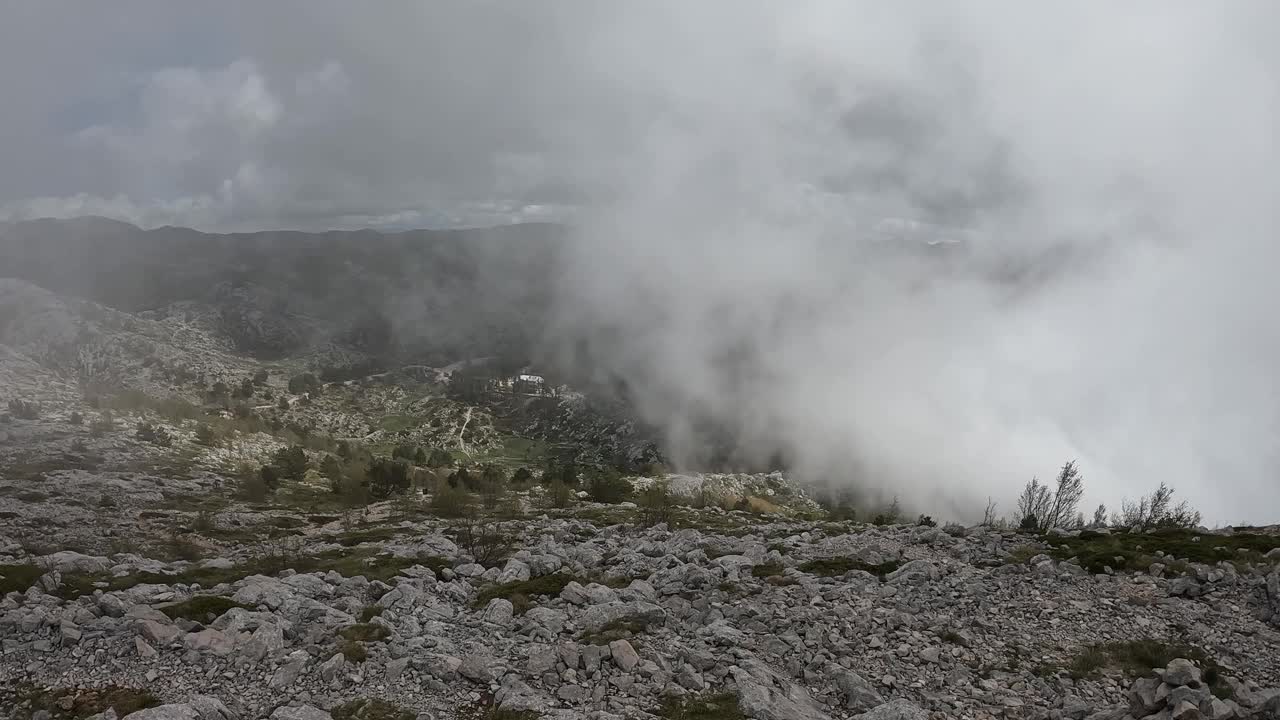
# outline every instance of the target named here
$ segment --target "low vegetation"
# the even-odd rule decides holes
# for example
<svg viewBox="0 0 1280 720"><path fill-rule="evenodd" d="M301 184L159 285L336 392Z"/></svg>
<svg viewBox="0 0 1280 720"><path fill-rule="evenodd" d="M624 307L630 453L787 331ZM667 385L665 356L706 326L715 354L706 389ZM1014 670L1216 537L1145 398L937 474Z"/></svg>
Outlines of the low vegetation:
<svg viewBox="0 0 1280 720"><path fill-rule="evenodd" d="M851 571L858 570L867 572L882 577L898 569L902 563L895 560L886 561L878 564L870 564L852 557L833 557L829 558L821 558L808 561L799 566L800 571L825 577L840 577Z"/></svg>
<svg viewBox="0 0 1280 720"><path fill-rule="evenodd" d="M117 716L122 717L139 710L159 706L160 700L148 690L111 686L92 688L42 688L27 684L16 687L8 699L0 689L0 704L10 708L16 712L12 717L28 720L41 716L50 720L77 720L113 710Z"/></svg>
<svg viewBox="0 0 1280 720"><path fill-rule="evenodd" d="M492 599L501 598L511 601L517 614L521 614L532 606L528 598L539 596L558 596L567 584L576 579L572 576L564 573L556 573L526 580L491 585L480 590L473 602L474 607L481 608L487 605Z"/></svg>
<svg viewBox="0 0 1280 720"><path fill-rule="evenodd" d="M391 631L383 625L366 622L362 622L345 628L339 633L341 637L349 641L370 642L379 642L384 641L391 636Z"/></svg>
<svg viewBox="0 0 1280 720"><path fill-rule="evenodd" d="M745 716L739 709L736 697L731 693L718 693L665 699L653 714L664 720L745 720Z"/></svg>
<svg viewBox="0 0 1280 720"><path fill-rule="evenodd" d="M1067 669L1073 678L1080 679L1110 670L1115 670L1132 679L1148 676L1154 668L1164 668L1175 658L1184 658L1194 661L1201 669L1203 680L1217 698L1227 698L1232 694L1218 663L1201 649L1180 643L1147 638L1086 646L1080 650L1071 661Z"/></svg>
<svg viewBox="0 0 1280 720"><path fill-rule="evenodd" d="M209 623L229 610L234 608L253 609L252 607L234 601L225 597L213 595L203 595L193 597L185 601L157 608L171 619L183 618L202 623Z"/></svg>
<svg viewBox="0 0 1280 720"><path fill-rule="evenodd" d="M1046 553L1058 560L1074 559L1083 567L1093 573L1102 573L1108 567L1116 571L1147 570L1153 563L1160 563L1175 574L1184 569L1184 564L1175 561L1215 564L1223 560L1243 565L1262 561L1263 554L1280 546L1280 536L1248 533L1237 533L1230 535L1207 535L1180 528L1168 528L1144 532L1118 532L1106 534L1085 530L1076 537L1046 538L1047 546Z"/></svg>
<svg viewBox="0 0 1280 720"><path fill-rule="evenodd" d="M331 708L329 712L334 720L415 720L416 714L387 701L377 698L358 698Z"/></svg>

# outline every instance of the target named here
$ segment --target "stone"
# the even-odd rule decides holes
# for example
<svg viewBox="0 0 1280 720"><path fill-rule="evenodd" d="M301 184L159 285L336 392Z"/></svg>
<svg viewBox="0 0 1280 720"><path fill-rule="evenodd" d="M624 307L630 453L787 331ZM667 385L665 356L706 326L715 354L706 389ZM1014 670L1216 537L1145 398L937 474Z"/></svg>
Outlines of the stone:
<svg viewBox="0 0 1280 720"><path fill-rule="evenodd" d="M615 665L625 672L629 672L635 668L639 663L640 659L638 654L630 643L624 639L621 639L610 642L609 647L612 659Z"/></svg>
<svg viewBox="0 0 1280 720"><path fill-rule="evenodd" d="M196 652L209 653L219 657L223 657L231 654L235 648L234 640L217 630L207 628L198 632L189 633L183 637L183 643L185 647Z"/></svg>
<svg viewBox="0 0 1280 720"><path fill-rule="evenodd" d="M1167 695L1159 694L1161 684L1159 680L1154 678L1143 678L1134 682L1129 691L1128 695L1130 714L1138 718L1142 718L1160 711L1165 707Z"/></svg>
<svg viewBox="0 0 1280 720"><path fill-rule="evenodd" d="M150 645L140 637L135 637L134 639L136 652L140 658L147 659L158 657L158 652Z"/></svg>
<svg viewBox="0 0 1280 720"><path fill-rule="evenodd" d="M878 706L870 711L854 716L855 720L928 720L929 716L927 712L908 701L899 699Z"/></svg>
<svg viewBox="0 0 1280 720"><path fill-rule="evenodd" d="M666 613L661 606L646 602L620 602L591 606L584 612L579 621L582 628L588 632L598 631L607 625L618 623L633 623L643 625L657 624L665 621Z"/></svg>
<svg viewBox="0 0 1280 720"><path fill-rule="evenodd" d="M404 658L394 659L387 662L384 675L387 680L393 680L399 677L407 668L410 662L410 658Z"/></svg>
<svg viewBox="0 0 1280 720"><path fill-rule="evenodd" d="M310 705L301 705L293 707L283 706L275 709L270 716L270 720L333 720L330 713Z"/></svg>
<svg viewBox="0 0 1280 720"><path fill-rule="evenodd" d="M481 618L483 622L503 627L509 627L514 622L514 606L509 600L501 598L495 598L490 600L484 611Z"/></svg>
<svg viewBox="0 0 1280 720"><path fill-rule="evenodd" d="M1171 661L1166 667L1162 680L1167 684L1174 687L1187 686L1195 688L1200 686L1201 677L1200 670L1189 660L1182 658L1178 658Z"/></svg>
<svg viewBox="0 0 1280 720"><path fill-rule="evenodd" d="M142 620L137 624L137 628L142 637L151 642L161 646L167 646L174 642L183 632L171 624L162 624L152 620Z"/></svg>
<svg viewBox="0 0 1280 720"><path fill-rule="evenodd" d="M194 706L187 703L180 703L176 704L168 704L136 711L124 716L126 720L204 720Z"/></svg>
<svg viewBox="0 0 1280 720"><path fill-rule="evenodd" d="M847 709L857 712L863 712L871 709L883 703L881 696L867 680L857 673L851 670L843 670L836 673L831 677L833 683L845 697L844 705Z"/></svg>
<svg viewBox="0 0 1280 720"><path fill-rule="evenodd" d="M346 664L346 660L343 653L336 653L326 661L318 666L317 671L321 679L326 682L331 682L339 676Z"/></svg>
<svg viewBox="0 0 1280 720"><path fill-rule="evenodd" d="M1182 701L1173 706L1171 717L1174 720L1201 720L1202 716L1199 710L1198 706L1188 701Z"/></svg>
<svg viewBox="0 0 1280 720"><path fill-rule="evenodd" d="M557 658L557 653L552 647L545 645L537 645L529 653L526 669L530 675L537 677L551 670L556 666Z"/></svg>

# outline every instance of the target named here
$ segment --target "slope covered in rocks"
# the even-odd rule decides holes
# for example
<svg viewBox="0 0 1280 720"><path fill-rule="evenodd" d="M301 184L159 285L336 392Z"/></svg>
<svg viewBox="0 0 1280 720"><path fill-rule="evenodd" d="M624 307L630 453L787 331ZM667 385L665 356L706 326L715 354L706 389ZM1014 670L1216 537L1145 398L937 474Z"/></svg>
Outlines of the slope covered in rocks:
<svg viewBox="0 0 1280 720"><path fill-rule="evenodd" d="M640 507L584 505L570 510L538 509L534 492L518 517L448 520L413 502L373 507L362 520L298 516L300 531L274 549L195 561L160 562L130 554L99 556L65 552L6 560L0 630L4 651L0 671L12 695L10 717L31 717L40 689L125 687L147 690L156 702L183 703L198 695L216 698L234 718L291 717L305 705L342 718L353 702L385 701L416 717L626 717L875 718L1128 718L1134 681L1182 656L1205 678L1193 704L1206 717L1273 717L1280 672L1276 551L1235 551L1233 559L1167 572L1172 556L1143 570L1092 573L1073 560L1054 558L1072 538L1028 536L992 529L790 521L725 510L674 509L666 522L649 526ZM1153 716L1174 708L1188 695L1153 694L1157 686L1141 685ZM1197 542L1256 547L1253 535L1199 534ZM214 529L241 518L228 511L211 516ZM1128 539L1137 545L1163 542L1155 535ZM701 703L721 714L689 715Z"/></svg>

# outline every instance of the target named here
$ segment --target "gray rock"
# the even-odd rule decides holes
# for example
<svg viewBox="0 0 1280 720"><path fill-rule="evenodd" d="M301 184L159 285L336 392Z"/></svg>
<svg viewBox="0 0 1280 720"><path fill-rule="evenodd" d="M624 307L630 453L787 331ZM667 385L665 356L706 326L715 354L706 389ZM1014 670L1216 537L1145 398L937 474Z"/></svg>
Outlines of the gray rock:
<svg viewBox="0 0 1280 720"><path fill-rule="evenodd" d="M558 596L567 602L577 605L586 605L590 603L590 597L585 588L581 584L576 581L570 581L564 587Z"/></svg>
<svg viewBox="0 0 1280 720"><path fill-rule="evenodd" d="M202 720L238 720L238 716L227 708L223 702L215 697L200 695L191 698L188 702L196 711Z"/></svg>
<svg viewBox="0 0 1280 720"><path fill-rule="evenodd" d="M1189 660L1182 658L1173 659L1167 666L1162 680L1170 686L1177 687L1187 686L1195 688L1200 686L1201 677L1200 670Z"/></svg>
<svg viewBox="0 0 1280 720"><path fill-rule="evenodd" d="M168 704L136 711L125 716L126 720L204 720L194 706L187 703L180 703L176 704Z"/></svg>
<svg viewBox="0 0 1280 720"><path fill-rule="evenodd" d="M908 562L886 576L887 582L895 584L915 584L939 579L939 573L936 567L931 563L925 560L915 560Z"/></svg>
<svg viewBox="0 0 1280 720"><path fill-rule="evenodd" d="M908 701L899 699L879 706L867 712L854 716L855 720L928 720L928 713L922 709Z"/></svg>
<svg viewBox="0 0 1280 720"><path fill-rule="evenodd" d="M289 660L281 665L273 674L268 683L269 687L276 690L282 690L292 687L308 664L310 656L304 651L297 651L291 655Z"/></svg>
<svg viewBox="0 0 1280 720"><path fill-rule="evenodd" d="M410 662L408 657L394 659L387 662L384 675L387 680L393 680L399 677L407 668Z"/></svg>
<svg viewBox="0 0 1280 720"><path fill-rule="evenodd" d="M526 667L530 675L537 677L551 670L556 666L557 658L556 650L550 646L544 645L537 645L530 651Z"/></svg>
<svg viewBox="0 0 1280 720"><path fill-rule="evenodd" d="M491 599L482 614L482 621L490 624L497 625L501 627L509 627L514 622L514 608L512 603L508 600L501 598Z"/></svg>
<svg viewBox="0 0 1280 720"><path fill-rule="evenodd" d="M804 688L794 683L755 660L745 660L730 670L738 688L738 708L746 715L757 720L830 720L830 716L818 707Z"/></svg>
<svg viewBox="0 0 1280 720"><path fill-rule="evenodd" d="M482 652L473 652L467 654L457 669L457 673L463 677L480 684L487 684L494 679L493 659L487 654Z"/></svg>
<svg viewBox="0 0 1280 720"><path fill-rule="evenodd" d="M301 705L294 707L282 706L273 711L270 716L270 720L332 720L331 714L325 711L309 705Z"/></svg>
<svg viewBox="0 0 1280 720"><path fill-rule="evenodd" d="M630 643L624 639L609 642L609 647L612 660L619 668L625 672L631 672L639 663L640 659L638 654Z"/></svg>
<svg viewBox="0 0 1280 720"><path fill-rule="evenodd" d="M856 712L862 712L873 708L883 703L882 698L872 685L861 676L852 670L842 670L835 673L832 677L833 683L845 697L845 707Z"/></svg>
<svg viewBox="0 0 1280 720"><path fill-rule="evenodd" d="M321 679L326 682L331 682L339 676L346 664L345 656L341 653L337 653L328 660L318 666L318 673Z"/></svg>
<svg viewBox="0 0 1280 720"><path fill-rule="evenodd" d="M1167 695L1159 693L1161 682L1156 678L1144 678L1136 681L1131 687L1128 695L1130 714L1138 718L1142 718L1160 711L1165 707Z"/></svg>
<svg viewBox="0 0 1280 720"><path fill-rule="evenodd" d="M135 649L139 658L148 659L158 657L158 652L150 645L140 637L134 637Z"/></svg>
<svg viewBox="0 0 1280 720"><path fill-rule="evenodd" d="M648 602L620 602L601 605L590 606L580 618L580 624L585 631L593 632L613 623L634 623L644 625L658 624L665 620L666 614L662 607Z"/></svg>
<svg viewBox="0 0 1280 720"><path fill-rule="evenodd" d="M1179 597L1194 598L1199 597L1202 593L1202 589L1200 584L1195 578L1187 576L1181 576L1171 581L1168 590L1168 595L1172 597Z"/></svg>
<svg viewBox="0 0 1280 720"><path fill-rule="evenodd" d="M217 630L207 628L198 632L189 633L183 637L183 644L190 650L203 653L209 653L219 657L224 657L231 654L235 648L234 640Z"/></svg>
<svg viewBox="0 0 1280 720"><path fill-rule="evenodd" d="M174 642L183 633L178 628L170 624L162 624L152 620L143 620L137 624L137 628L142 637L151 642L163 646L167 646Z"/></svg>

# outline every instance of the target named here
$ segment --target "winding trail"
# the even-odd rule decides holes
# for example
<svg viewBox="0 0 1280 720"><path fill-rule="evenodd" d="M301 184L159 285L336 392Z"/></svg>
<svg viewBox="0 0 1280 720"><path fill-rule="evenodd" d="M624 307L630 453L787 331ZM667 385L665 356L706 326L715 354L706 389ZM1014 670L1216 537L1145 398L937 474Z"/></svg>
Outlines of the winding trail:
<svg viewBox="0 0 1280 720"><path fill-rule="evenodd" d="M464 421L458 433L458 442L461 451L469 457L471 455L466 446L463 435L472 417L472 409L469 405L465 411Z"/></svg>

